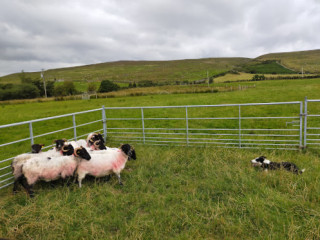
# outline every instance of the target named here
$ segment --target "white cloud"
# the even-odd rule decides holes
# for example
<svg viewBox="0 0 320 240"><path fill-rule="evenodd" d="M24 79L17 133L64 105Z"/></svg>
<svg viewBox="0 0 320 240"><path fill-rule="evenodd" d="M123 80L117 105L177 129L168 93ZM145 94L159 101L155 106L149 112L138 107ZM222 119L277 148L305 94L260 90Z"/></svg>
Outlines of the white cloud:
<svg viewBox="0 0 320 240"><path fill-rule="evenodd" d="M320 2L316 0L269 0L265 1L245 0L201 0L197 1L187 0L137 0L133 1L125 0L96 0L88 1L82 0L54 1L28 0L1 0L0 5L0 75L22 71L38 71L43 68L53 68L120 60L164 60L209 57L255 57L269 52L307 50L319 48L320 36L316 33L320 32Z"/></svg>

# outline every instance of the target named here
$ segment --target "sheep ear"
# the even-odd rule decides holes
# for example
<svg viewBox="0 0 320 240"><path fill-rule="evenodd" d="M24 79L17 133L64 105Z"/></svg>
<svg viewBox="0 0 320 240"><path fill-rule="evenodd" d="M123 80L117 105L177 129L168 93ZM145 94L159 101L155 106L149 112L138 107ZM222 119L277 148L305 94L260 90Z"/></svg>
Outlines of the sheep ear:
<svg viewBox="0 0 320 240"><path fill-rule="evenodd" d="M69 141L65 138L61 139L66 142Z"/></svg>
<svg viewBox="0 0 320 240"><path fill-rule="evenodd" d="M53 140L52 144L53 143L56 143L57 139Z"/></svg>

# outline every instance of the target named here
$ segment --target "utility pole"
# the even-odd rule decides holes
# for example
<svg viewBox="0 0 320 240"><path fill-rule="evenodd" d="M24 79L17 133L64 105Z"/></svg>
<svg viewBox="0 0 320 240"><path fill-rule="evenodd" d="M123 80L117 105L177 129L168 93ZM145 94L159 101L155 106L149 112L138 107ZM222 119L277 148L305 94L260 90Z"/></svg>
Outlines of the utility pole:
<svg viewBox="0 0 320 240"><path fill-rule="evenodd" d="M304 77L303 74L304 74L303 71L303 66L302 68L302 72L301 70L302 74L302 79Z"/></svg>
<svg viewBox="0 0 320 240"><path fill-rule="evenodd" d="M208 70L207 71L207 76L208 86L209 88L209 83Z"/></svg>
<svg viewBox="0 0 320 240"><path fill-rule="evenodd" d="M44 89L45 94L45 98L47 98L46 84L45 81L44 73L44 69L42 69L41 74L41 78L43 79Z"/></svg>

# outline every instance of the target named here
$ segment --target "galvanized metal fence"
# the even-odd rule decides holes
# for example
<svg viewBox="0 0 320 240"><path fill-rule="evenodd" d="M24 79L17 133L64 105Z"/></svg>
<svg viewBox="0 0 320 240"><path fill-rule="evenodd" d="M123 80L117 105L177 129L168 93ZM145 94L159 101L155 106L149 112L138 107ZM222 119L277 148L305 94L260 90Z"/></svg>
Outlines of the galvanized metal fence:
<svg viewBox="0 0 320 240"><path fill-rule="evenodd" d="M207 145L228 148L253 148L276 149L297 150L303 147L320 145L320 139L311 138L320 134L313 132L320 130L320 126L310 126L306 123L316 123L316 121L309 122L306 117L320 117L320 115L307 115L308 102L320 102L320 100L309 100L305 99L305 112L303 112L303 101L289 102L261 103L235 104L207 105L135 107L104 107L87 111L79 112L0 126L1 131L0 136L0 189L12 184L13 178L10 165L14 156L27 151L33 143L49 143L47 147L51 147L50 142L56 138L68 138L74 140L85 138L91 132L102 132L108 143L115 145L126 142L139 144L200 146ZM21 131L28 132L26 137L14 140L15 134L21 136ZM10 142L5 142L5 139L1 139L1 135L10 136ZM58 119L64 119L61 124L62 128L55 129L59 124Z"/></svg>
<svg viewBox="0 0 320 240"><path fill-rule="evenodd" d="M305 119L304 122L304 146L308 146L308 148L319 148L320 146L320 118L319 120L320 115L318 110L320 102L320 100L310 100L306 98L305 97L305 102L304 115Z"/></svg>

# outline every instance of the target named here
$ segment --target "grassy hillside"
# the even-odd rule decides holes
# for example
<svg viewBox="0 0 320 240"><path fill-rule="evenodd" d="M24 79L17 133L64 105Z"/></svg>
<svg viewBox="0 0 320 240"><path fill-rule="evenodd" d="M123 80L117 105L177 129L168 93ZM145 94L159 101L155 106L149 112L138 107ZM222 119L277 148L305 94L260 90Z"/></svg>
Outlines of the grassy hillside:
<svg viewBox="0 0 320 240"><path fill-rule="evenodd" d="M295 72L291 70L286 68L279 64L274 60L267 60L262 62L258 61L252 61L244 65L241 69L242 71L251 73L266 74L294 74Z"/></svg>
<svg viewBox="0 0 320 240"><path fill-rule="evenodd" d="M308 51L287 52L283 53L272 53L260 56L255 59L260 61L271 60L277 60L283 65L297 72L300 72L303 66L304 73L305 72L316 73L320 73L320 50L312 50Z"/></svg>
<svg viewBox="0 0 320 240"><path fill-rule="evenodd" d="M192 81L202 79L207 77L207 70L210 77L211 76L229 70L250 60L247 58L209 58L205 59L178 60L174 61L125 61L102 63L76 67L53 69L45 71L45 76L46 80L62 80L85 81L100 81L104 79L120 82L138 82L148 80L159 82ZM6 76L0 78L0 83L19 83L19 73ZM36 78L40 78L40 72L35 72L31 73L26 73L26 77Z"/></svg>

